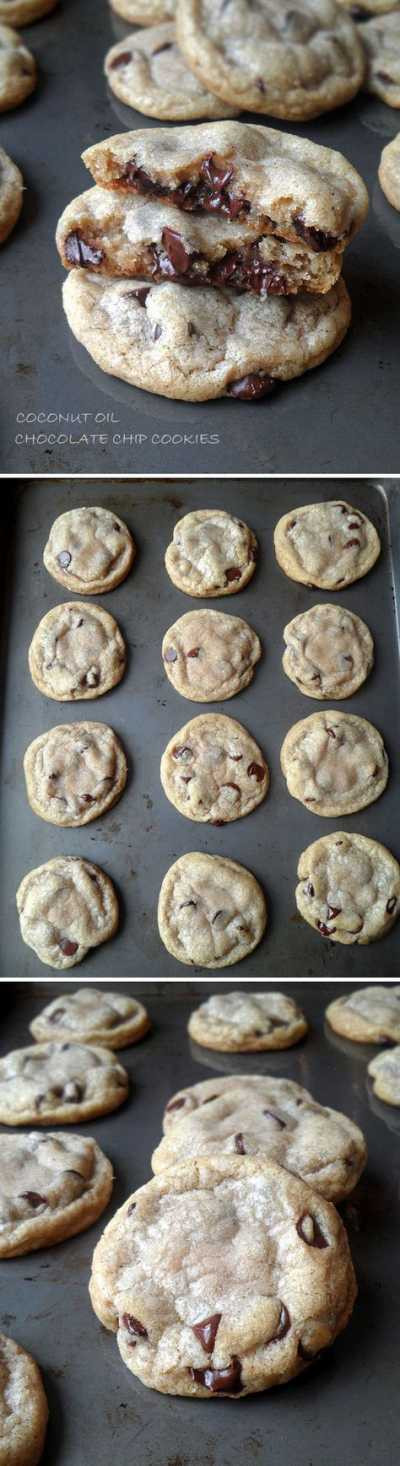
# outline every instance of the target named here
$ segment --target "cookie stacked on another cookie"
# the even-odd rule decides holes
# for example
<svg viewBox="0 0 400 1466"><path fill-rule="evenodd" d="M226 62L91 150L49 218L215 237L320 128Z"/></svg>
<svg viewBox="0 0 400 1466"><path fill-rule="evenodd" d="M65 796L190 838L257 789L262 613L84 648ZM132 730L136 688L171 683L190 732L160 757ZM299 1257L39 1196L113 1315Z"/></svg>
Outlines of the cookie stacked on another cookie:
<svg viewBox="0 0 400 1466"><path fill-rule="evenodd" d="M88 149L82 157L96 185L67 206L59 222L56 239L59 253L70 274L64 288L64 307L73 333L103 369L137 386L174 398L197 401L223 396L252 400L269 394L276 382L290 380L324 361L341 344L350 322L350 303L341 275L344 250L364 221L368 201L363 181L343 156L308 141L261 126L229 121L213 121L192 127L159 128L118 135Z"/></svg>

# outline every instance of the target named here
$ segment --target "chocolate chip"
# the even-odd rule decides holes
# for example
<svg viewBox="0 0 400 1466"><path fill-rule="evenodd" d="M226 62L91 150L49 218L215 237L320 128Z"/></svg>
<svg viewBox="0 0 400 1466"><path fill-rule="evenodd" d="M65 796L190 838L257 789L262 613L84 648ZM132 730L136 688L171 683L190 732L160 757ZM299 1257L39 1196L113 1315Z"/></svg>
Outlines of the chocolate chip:
<svg viewBox="0 0 400 1466"><path fill-rule="evenodd" d="M135 298L141 306L145 307L145 303L150 290L150 286L141 286L126 293L125 298Z"/></svg>
<svg viewBox="0 0 400 1466"><path fill-rule="evenodd" d="M187 745L183 745L181 746L175 745L172 750L172 755L174 759L182 760L185 762L193 757L193 750Z"/></svg>
<svg viewBox="0 0 400 1466"><path fill-rule="evenodd" d="M380 71L375 73L375 78L383 82L390 85L394 84L394 79L386 72L382 72Z"/></svg>
<svg viewBox="0 0 400 1466"><path fill-rule="evenodd" d="M61 1017L63 1017L65 1013L65 1008L57 1008L49 1017L49 1023L57 1023Z"/></svg>
<svg viewBox="0 0 400 1466"><path fill-rule="evenodd" d="M337 908L328 904L327 905L327 916L328 920L333 920L341 912L341 908Z"/></svg>
<svg viewBox="0 0 400 1466"><path fill-rule="evenodd" d="M246 1151L244 1143L243 1133L239 1132L234 1136L234 1145L236 1153L242 1155L246 1154Z"/></svg>
<svg viewBox="0 0 400 1466"><path fill-rule="evenodd" d="M131 1202L127 1210L127 1216L131 1216L136 1208L136 1202Z"/></svg>
<svg viewBox="0 0 400 1466"><path fill-rule="evenodd" d="M61 937L58 944L60 948L64 955L68 956L72 956L76 953L78 949L79 943L72 941L66 937Z"/></svg>
<svg viewBox="0 0 400 1466"><path fill-rule="evenodd" d="M324 252L333 248L337 245L339 239L335 236L312 226L307 226L301 215L293 218L293 224L296 234L300 237L316 252Z"/></svg>
<svg viewBox="0 0 400 1466"><path fill-rule="evenodd" d="M222 167L215 164L213 155L211 155L202 161L201 174L213 188L224 189L233 176L233 171L232 167L224 165Z"/></svg>
<svg viewBox="0 0 400 1466"><path fill-rule="evenodd" d="M200 648L198 647L196 648L190 649L186 654L188 658L196 658L199 656Z"/></svg>
<svg viewBox="0 0 400 1466"><path fill-rule="evenodd" d="M276 385L274 380L268 376L255 373L252 373L239 380L230 383L227 394L239 400L257 400L271 393Z"/></svg>
<svg viewBox="0 0 400 1466"><path fill-rule="evenodd" d="M329 737L331 737L336 740L336 735L334 731L331 727L326 727L326 731Z"/></svg>
<svg viewBox="0 0 400 1466"><path fill-rule="evenodd" d="M89 243L84 237L81 231L73 231L67 237L65 243L65 254L69 263L83 267L100 265L105 257L103 250L97 248Z"/></svg>
<svg viewBox="0 0 400 1466"><path fill-rule="evenodd" d="M177 653L175 649L171 647L167 649L164 655L164 660L169 663L174 663L177 659Z"/></svg>
<svg viewBox="0 0 400 1466"><path fill-rule="evenodd" d="M220 1312L208 1317L192 1327L194 1333L201 1343L203 1350L207 1353L212 1353L220 1321L222 1316Z"/></svg>
<svg viewBox="0 0 400 1466"><path fill-rule="evenodd" d="M231 789L240 794L240 788L236 783L232 782L225 782L221 787L222 789L227 788Z"/></svg>
<svg viewBox="0 0 400 1466"><path fill-rule="evenodd" d="M388 914L392 914L394 912L397 902L397 898L393 895L388 901L386 906L386 910Z"/></svg>
<svg viewBox="0 0 400 1466"><path fill-rule="evenodd" d="M349 548L354 546L359 547L360 545L360 540L354 537L348 541L344 547L344 549Z"/></svg>
<svg viewBox="0 0 400 1466"><path fill-rule="evenodd" d="M130 51L126 50L115 57L110 64L110 69L112 70L117 69L128 64L132 59L132 54Z"/></svg>
<svg viewBox="0 0 400 1466"><path fill-rule="evenodd" d="M27 1191L20 1194L21 1199L26 1200L34 1209L42 1205L47 1205L47 1198L36 1192L32 1191Z"/></svg>
<svg viewBox="0 0 400 1466"><path fill-rule="evenodd" d="M57 560L61 568L67 569L71 561L71 554L67 551L61 551L57 556Z"/></svg>
<svg viewBox="0 0 400 1466"><path fill-rule="evenodd" d="M289 1330L291 1323L289 1312L285 1305L281 1302L280 1314L277 1331L272 1338L267 1341L268 1344L279 1340L285 1336Z"/></svg>
<svg viewBox="0 0 400 1466"><path fill-rule="evenodd" d="M265 775L265 771L264 767L260 765L253 761L249 765L247 769L247 773L249 777L255 777L257 782L262 782Z"/></svg>
<svg viewBox="0 0 400 1466"><path fill-rule="evenodd" d="M64 1085L63 1097L67 1102L74 1103L79 1103L83 1096L83 1089L81 1085L74 1081L69 1081Z"/></svg>
<svg viewBox="0 0 400 1466"><path fill-rule="evenodd" d="M181 274L185 274L190 266L191 258L191 254L187 249L180 233L166 226L162 232L162 243L165 249L169 259L177 273Z"/></svg>
<svg viewBox="0 0 400 1466"><path fill-rule="evenodd" d="M171 42L166 42L154 49L152 55L154 56L168 50L172 49L173 43Z"/></svg>
<svg viewBox="0 0 400 1466"><path fill-rule="evenodd" d="M162 334L162 328L161 324L157 323L154 327L152 335L152 339L155 341L159 339Z"/></svg>
<svg viewBox="0 0 400 1466"><path fill-rule="evenodd" d="M230 583L240 579L242 573L240 567L231 567L225 570L225 583Z"/></svg>
<svg viewBox="0 0 400 1466"><path fill-rule="evenodd" d="M202 1105L208 1104L213 1101L214 1101L220 1097L216 1094L215 1094L205 1098L202 1103L204 1104Z"/></svg>
<svg viewBox="0 0 400 1466"><path fill-rule="evenodd" d="M274 1120L280 1130L281 1129L286 1128L286 1123L276 1114L268 1109L264 1109L263 1114Z"/></svg>
<svg viewBox="0 0 400 1466"><path fill-rule="evenodd" d="M264 82L262 78L258 78L257 77L256 82L257 87L261 93L265 94L266 92L266 88Z"/></svg>
<svg viewBox="0 0 400 1466"><path fill-rule="evenodd" d="M314 897L315 893L314 887L311 882L312 881L308 881L305 888L305 894L306 894L312 898Z"/></svg>
<svg viewBox="0 0 400 1466"><path fill-rule="evenodd" d="M209 1367L202 1369L190 1368L189 1372L193 1380L208 1389L212 1394L221 1392L233 1395L241 1393L243 1386L241 1375L241 1362L237 1356L233 1356L229 1365L225 1368L213 1369Z"/></svg>
<svg viewBox="0 0 400 1466"><path fill-rule="evenodd" d="M148 1338L148 1332L144 1325L136 1318L130 1314L122 1314L122 1324L129 1334L143 1338Z"/></svg>
<svg viewBox="0 0 400 1466"><path fill-rule="evenodd" d="M178 909L182 909L186 907L190 907L191 906L195 908L197 907L197 903L195 900L191 899L189 900L181 903L180 908Z"/></svg>
<svg viewBox="0 0 400 1466"><path fill-rule="evenodd" d="M321 934L325 937L331 936L336 930L335 926L330 930L326 925L326 924L319 920L317 920L316 925Z"/></svg>
<svg viewBox="0 0 400 1466"><path fill-rule="evenodd" d="M299 1236L308 1245L321 1249L327 1247L329 1244L322 1231L316 1218L308 1213L304 1213L301 1217L296 1225L296 1230Z"/></svg>
<svg viewBox="0 0 400 1466"><path fill-rule="evenodd" d="M170 1101L166 1107L167 1112L173 1111L182 1107L185 1103L185 1099L186 1098L182 1097L175 1100Z"/></svg>
<svg viewBox="0 0 400 1466"><path fill-rule="evenodd" d="M90 804L94 802L95 802L95 797L87 793L82 796L83 803Z"/></svg>

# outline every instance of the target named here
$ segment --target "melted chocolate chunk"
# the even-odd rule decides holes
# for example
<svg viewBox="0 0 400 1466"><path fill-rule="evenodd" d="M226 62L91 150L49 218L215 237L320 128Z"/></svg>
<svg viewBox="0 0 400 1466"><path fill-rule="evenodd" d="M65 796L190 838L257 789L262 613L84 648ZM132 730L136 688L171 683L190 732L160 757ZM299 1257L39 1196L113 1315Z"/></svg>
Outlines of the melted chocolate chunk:
<svg viewBox="0 0 400 1466"><path fill-rule="evenodd" d="M190 658L195 658L195 659L199 656L200 648L198 647L196 648L190 649L187 653L187 657Z"/></svg>
<svg viewBox="0 0 400 1466"><path fill-rule="evenodd" d="M57 1023L65 1014L65 1008L58 1008L52 1012L49 1018L49 1023Z"/></svg>
<svg viewBox="0 0 400 1466"><path fill-rule="evenodd" d="M286 1123L276 1114L268 1109L264 1109L263 1114L274 1120L280 1130L281 1129L286 1128Z"/></svg>
<svg viewBox="0 0 400 1466"><path fill-rule="evenodd" d="M304 1213L296 1225L296 1229L298 1234L307 1245L321 1249L326 1248L329 1244L322 1231L316 1218L308 1213Z"/></svg>
<svg viewBox="0 0 400 1466"><path fill-rule="evenodd" d="M245 1148L243 1134L240 1132L235 1135L234 1140L234 1145L236 1153L242 1155L246 1154L246 1150Z"/></svg>
<svg viewBox="0 0 400 1466"><path fill-rule="evenodd" d="M47 1198L36 1192L32 1191L27 1191L20 1194L21 1199L26 1200L32 1208L36 1208L42 1205L47 1205Z"/></svg>
<svg viewBox="0 0 400 1466"><path fill-rule="evenodd" d="M233 1356L228 1366L224 1368L214 1369L207 1367L203 1369L190 1368L189 1372L193 1380L206 1388L212 1393L225 1393L233 1395L239 1394L244 1387L241 1376L241 1362L237 1356Z"/></svg>
<svg viewBox="0 0 400 1466"><path fill-rule="evenodd" d="M105 257L103 250L96 247L86 240L80 230L76 230L71 232L67 237L65 243L65 255L70 264L85 268L98 266L102 263Z"/></svg>
<svg viewBox="0 0 400 1466"><path fill-rule="evenodd" d="M335 927L329 929L325 923L317 919L316 925L321 934L325 937L329 937L336 931Z"/></svg>
<svg viewBox="0 0 400 1466"><path fill-rule="evenodd" d="M229 567L225 572L225 584L240 580L241 576L241 569L238 567Z"/></svg>
<svg viewBox="0 0 400 1466"><path fill-rule="evenodd" d="M252 373L237 381L231 382L228 391L228 395L240 400L257 400L271 393L275 386L275 381L268 376L256 373Z"/></svg>
<svg viewBox="0 0 400 1466"><path fill-rule="evenodd" d="M167 1112L173 1111L182 1107L185 1103L185 1099L186 1098L182 1097L175 1100L170 1101L166 1107Z"/></svg>
<svg viewBox="0 0 400 1466"><path fill-rule="evenodd" d="M192 1327L194 1333L199 1340L204 1351L211 1354L213 1350L220 1321L222 1316L220 1312L208 1317Z"/></svg>
<svg viewBox="0 0 400 1466"><path fill-rule="evenodd" d="M141 286L126 293L126 296L123 298L136 298L139 304L144 307L148 294L149 294L150 286Z"/></svg>
<svg viewBox="0 0 400 1466"><path fill-rule="evenodd" d="M72 941L66 937L61 937L58 944L60 948L64 955L68 956L72 956L76 953L78 949L79 943Z"/></svg>
<svg viewBox="0 0 400 1466"><path fill-rule="evenodd" d="M173 43L171 42L165 42L152 51L153 56L157 55L165 51L172 49Z"/></svg>
<svg viewBox="0 0 400 1466"><path fill-rule="evenodd" d="M285 1305L281 1303L280 1315L278 1325L278 1329L271 1339L267 1341L268 1344L279 1340L285 1336L289 1330L291 1325L291 1321L289 1313Z"/></svg>
<svg viewBox="0 0 400 1466"><path fill-rule="evenodd" d="M115 57L110 64L110 70L118 69L128 64L132 59L132 54L130 50L126 50Z"/></svg>
<svg viewBox="0 0 400 1466"><path fill-rule="evenodd" d="M145 1327L137 1318L130 1314L123 1314L121 1322L124 1327L130 1335L136 1336L142 1338L148 1338L148 1333Z"/></svg>
<svg viewBox="0 0 400 1466"><path fill-rule="evenodd" d="M174 269L178 274L186 274L190 265L191 259L191 253L187 249L181 235L176 231L167 227L162 230L162 243L167 254L168 258Z"/></svg>
<svg viewBox="0 0 400 1466"><path fill-rule="evenodd" d="M249 777L255 777L257 782L261 782L264 778L265 772L264 767L260 765L253 761L249 765L247 769L247 773Z"/></svg>
<svg viewBox="0 0 400 1466"><path fill-rule="evenodd" d="M392 914L394 911L397 904L397 899L395 896L391 896L387 902L386 906L386 910L388 914Z"/></svg>
<svg viewBox="0 0 400 1466"><path fill-rule="evenodd" d="M129 1205L127 1212L127 1216L131 1216L136 1208L136 1204L137 1203L133 1202Z"/></svg>
<svg viewBox="0 0 400 1466"><path fill-rule="evenodd" d="M70 564L71 560L71 554L67 551L61 551L57 556L57 560L61 568L67 569Z"/></svg>
<svg viewBox="0 0 400 1466"><path fill-rule="evenodd" d="M341 908L337 908L333 906L328 904L327 907L327 916L330 921L334 919L341 912Z"/></svg>
<svg viewBox="0 0 400 1466"><path fill-rule="evenodd" d="M174 759L182 760L185 762L189 760L193 757L193 752L189 745L185 745L179 746L175 745L172 750L172 755Z"/></svg>
<svg viewBox="0 0 400 1466"><path fill-rule="evenodd" d="M321 230L313 226L307 226L301 215L293 217L293 224L296 234L304 240L315 252L324 252L334 248L338 243L338 237Z"/></svg>

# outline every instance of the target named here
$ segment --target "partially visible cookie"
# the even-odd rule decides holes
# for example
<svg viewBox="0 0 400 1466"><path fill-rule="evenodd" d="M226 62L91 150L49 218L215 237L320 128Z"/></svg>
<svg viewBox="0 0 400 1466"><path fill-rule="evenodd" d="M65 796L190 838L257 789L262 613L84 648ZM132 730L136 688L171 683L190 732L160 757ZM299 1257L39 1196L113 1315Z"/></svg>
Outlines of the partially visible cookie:
<svg viewBox="0 0 400 1466"><path fill-rule="evenodd" d="M375 801L385 789L389 773L388 757L381 735L375 727L365 719L348 713L329 710L315 713L293 725L285 737L281 750L281 765L290 794L304 804L311 813L324 817L351 814Z"/></svg>
<svg viewBox="0 0 400 1466"><path fill-rule="evenodd" d="M367 574L376 561L380 553L380 541L376 529L363 513L346 502L333 500L315 504L310 503L285 513L277 523L274 534L275 553L279 565L288 577L308 586L331 590L348 585Z"/></svg>
<svg viewBox="0 0 400 1466"><path fill-rule="evenodd" d="M113 936L118 928L119 911L116 893L110 878L96 865L78 856L58 856L27 873L21 882L16 895L22 938L36 953L42 963L64 971L82 961L88 952Z"/></svg>
<svg viewBox="0 0 400 1466"><path fill-rule="evenodd" d="M285 673L305 696L320 700L349 698L362 685L372 668L374 657L374 643L368 627L356 614L336 604L321 603L298 615L287 624L283 632L286 648L282 662Z"/></svg>
<svg viewBox="0 0 400 1466"><path fill-rule="evenodd" d="M21 40L19 35L7 25L0 24L0 112L12 109L20 105L33 91L37 82L37 70L35 61L31 53ZM0 3L0 22L2 8Z"/></svg>
<svg viewBox="0 0 400 1466"><path fill-rule="evenodd" d="M125 672L126 660L126 647L117 623L113 617L99 606L76 601L57 605L45 614L35 631L29 650L29 668L36 687L47 696L57 701L87 700L100 696L119 683Z"/></svg>
<svg viewBox="0 0 400 1466"><path fill-rule="evenodd" d="M113 1183L113 1167L93 1138L33 1131L26 1134L0 1135L0 1257L14 1257L57 1243L86 1229L101 1215L111 1195Z"/></svg>
<svg viewBox="0 0 400 1466"><path fill-rule="evenodd" d="M4 20L18 27L23 27L28 25L35 21L40 19L52 11L58 3L58 0L0 0L0 20Z"/></svg>
<svg viewBox="0 0 400 1466"><path fill-rule="evenodd" d="M90 275L85 269L74 269L63 286L63 306L73 334L103 371L137 387L175 400L206 401L228 396L236 401L255 401L270 395L277 381L289 381L320 365L341 345L349 327L352 312L349 297L342 278L324 295L299 294L294 301L288 296L267 295L263 296L210 287L185 287L175 283L152 284L136 279L111 280Z"/></svg>
<svg viewBox="0 0 400 1466"><path fill-rule="evenodd" d="M373 1090L375 1095L385 1103L396 1106L400 1106L400 1046L397 1046L389 1051L385 1051L377 1055L368 1065L368 1072L373 1080Z"/></svg>
<svg viewBox="0 0 400 1466"><path fill-rule="evenodd" d="M91 984L72 993L63 993L48 1004L30 1025L30 1031L37 1042L52 1040L56 1041L72 1037L75 1042L94 1044L115 1050L137 1042L148 1032L150 1022L146 1009L138 1000L124 994L97 988Z"/></svg>
<svg viewBox="0 0 400 1466"><path fill-rule="evenodd" d="M44 1447L48 1416L48 1405L39 1369L32 1356L13 1340L0 1333L0 1466L38 1466Z"/></svg>
<svg viewBox="0 0 400 1466"><path fill-rule="evenodd" d="M248 0L232 0L217 7L213 0L178 0L176 23L179 44L188 63L202 82L228 103L245 110L291 120L306 120L341 105L353 97L360 88L365 68L364 56L353 21L330 0L297 0L295 10L288 7L287 0L259 0L256 7Z"/></svg>
<svg viewBox="0 0 400 1466"><path fill-rule="evenodd" d="M23 178L19 169L0 146L0 245L4 242L15 227L21 211L23 199Z"/></svg>
<svg viewBox="0 0 400 1466"><path fill-rule="evenodd" d="M396 108L400 107L400 9L371 20L359 26L359 34L367 55L367 67L364 88L381 99L389 105Z"/></svg>
<svg viewBox="0 0 400 1466"><path fill-rule="evenodd" d="M288 1169L328 1199L337 1202L354 1190L366 1163L367 1151L363 1133L346 1115L318 1104L308 1091L289 1079L266 1076L234 1076L207 1080L173 1096L171 1103L176 1122L168 1128L152 1157L152 1168L156 1174L167 1166L183 1162L187 1157L245 1154L265 1156ZM173 1109L182 1099L184 1108Z"/></svg>
<svg viewBox="0 0 400 1466"><path fill-rule="evenodd" d="M189 700L203 702L226 700L237 694L252 681L255 666L262 654L261 644L258 636L251 626L240 618L217 611L205 609L186 612L166 633L162 645L162 655L165 671L176 691Z"/></svg>
<svg viewBox="0 0 400 1466"><path fill-rule="evenodd" d="M261 941L267 922L267 908L264 894L256 878L240 864L224 857L191 852L180 857L168 870L161 886L158 908L158 920L160 936L168 951L182 963L217 968L231 965L248 956Z"/></svg>
<svg viewBox="0 0 400 1466"><path fill-rule="evenodd" d="M125 788L127 777L127 763L125 753L115 732L105 724L88 722L59 725L41 734L28 746L24 758L24 768L28 798L32 809L43 819L59 826L80 827L101 816L116 803Z"/></svg>
<svg viewBox="0 0 400 1466"><path fill-rule="evenodd" d="M326 1019L335 1032L355 1042L366 1043L378 1043L382 1041L400 1043L400 985L387 986L381 984L357 990L334 1000L326 1009Z"/></svg>
<svg viewBox="0 0 400 1466"><path fill-rule="evenodd" d="M324 937L346 945L357 943L364 945L385 935L396 919L400 910L400 866L390 851L376 840L357 834L337 831L317 840L302 853L298 866L299 883L296 890L297 907L304 919Z"/></svg>
<svg viewBox="0 0 400 1466"><path fill-rule="evenodd" d="M382 151L378 173L380 183L383 191L388 200L396 210L400 210L400 131Z"/></svg>
<svg viewBox="0 0 400 1466"><path fill-rule="evenodd" d="M114 589L127 577L135 558L136 547L128 527L119 517L107 508L91 506L65 511L53 523L43 555L45 567L54 579L71 591L82 595L103 594Z"/></svg>
<svg viewBox="0 0 400 1466"><path fill-rule="evenodd" d="M110 0L112 9L125 20L139 26L152 26L171 19L175 13L176 0Z"/></svg>
<svg viewBox="0 0 400 1466"><path fill-rule="evenodd" d="M225 510L193 510L178 521L174 528L172 541L167 548L165 556L165 566L172 582L188 595L202 598L234 594L241 590L251 579L254 573L257 558L258 546L256 537L248 525Z"/></svg>
<svg viewBox="0 0 400 1466"><path fill-rule="evenodd" d="M187 723L169 742L161 759L160 777L165 794L180 813L193 820L221 825L250 813L267 795L269 784L269 769L256 742L241 724L223 714L203 714Z"/></svg>
<svg viewBox="0 0 400 1466"><path fill-rule="evenodd" d="M0 1059L0 1123L8 1126L30 1125L75 1124L100 1115L104 1115L119 1107L127 1097L129 1085L128 1075L113 1053L102 1047L83 1045L71 1041L60 1043L50 1042L16 1050Z"/></svg>
<svg viewBox="0 0 400 1466"><path fill-rule="evenodd" d="M335 1208L296 1176L262 1156L222 1155L187 1161L167 1169L127 1199L107 1227L94 1252L90 1288L92 1305L103 1326L115 1332L123 1362L144 1384L165 1394L210 1398L227 1395L236 1398L284 1383L304 1370L321 1349L327 1347L347 1323L356 1297L356 1285L346 1231Z"/></svg>
<svg viewBox="0 0 400 1466"><path fill-rule="evenodd" d="M192 1012L188 1026L189 1035L199 1044L218 1051L239 1052L282 1049L289 1048L303 1038L308 1029L307 1021L297 1004L292 998L278 992L225 992L213 995Z"/></svg>
<svg viewBox="0 0 400 1466"><path fill-rule="evenodd" d="M168 22L126 36L106 54L104 69L111 89L121 101L144 114L162 120L187 122L204 118L221 118L237 115L237 108L229 106L204 87L187 64L177 44L175 24Z"/></svg>

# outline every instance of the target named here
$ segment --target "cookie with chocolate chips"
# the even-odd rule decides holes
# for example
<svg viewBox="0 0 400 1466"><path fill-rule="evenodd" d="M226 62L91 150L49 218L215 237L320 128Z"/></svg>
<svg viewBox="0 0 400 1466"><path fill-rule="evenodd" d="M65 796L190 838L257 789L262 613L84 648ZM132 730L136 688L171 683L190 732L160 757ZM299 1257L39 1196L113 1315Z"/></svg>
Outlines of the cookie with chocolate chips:
<svg viewBox="0 0 400 1466"><path fill-rule="evenodd" d="M74 1041L93 1044L115 1050L137 1042L147 1033L150 1027L150 1021L145 1007L137 1000L123 993L109 992L90 985L71 993L64 993L48 1004L30 1025L31 1034L37 1042L49 1040L60 1040L71 1037Z"/></svg>
<svg viewBox="0 0 400 1466"><path fill-rule="evenodd" d="M48 1405L39 1369L33 1358L17 1343L1 1332L0 1340L0 1466L38 1466L44 1447L48 1416Z"/></svg>
<svg viewBox="0 0 400 1466"><path fill-rule="evenodd" d="M381 187L387 199L394 208L400 211L400 131L382 150L379 167L378 174Z"/></svg>
<svg viewBox="0 0 400 1466"><path fill-rule="evenodd" d="M23 179L19 168L0 146L0 245L6 240L14 228L21 212L23 197Z"/></svg>
<svg viewBox="0 0 400 1466"><path fill-rule="evenodd" d="M24 758L24 766L27 794L30 806L39 817L61 827L81 827L101 816L117 802L125 788L127 777L127 763L125 754L117 735L106 724L83 722L59 725L42 733L28 746Z"/></svg>
<svg viewBox="0 0 400 1466"><path fill-rule="evenodd" d="M298 615L287 624L283 633L286 646L282 661L284 672L303 694L316 700L341 699L348 698L356 692L368 676L374 662L374 643L369 629L359 616L345 608L334 604L321 603Z"/></svg>
<svg viewBox="0 0 400 1466"><path fill-rule="evenodd" d="M83 153L83 162L99 185L140 195L174 205L183 211L222 214L231 220L244 219L256 225L258 233L276 235L297 245L299 239L311 252L341 254L364 221L368 206L368 197L363 181L350 163L339 153L301 138L263 126L232 121L220 121L185 127L144 129L116 135L92 146Z"/></svg>
<svg viewBox="0 0 400 1466"><path fill-rule="evenodd" d="M400 911L400 866L389 850L377 841L356 833L334 832L316 841L302 853L298 866L299 883L296 889L296 903L301 916L324 937L345 945L358 944L363 945L384 936L394 923Z"/></svg>
<svg viewBox="0 0 400 1466"><path fill-rule="evenodd" d="M283 1166L328 1199L338 1203L355 1188L366 1163L367 1151L363 1134L350 1118L335 1110L321 1106L308 1091L290 1079L269 1076L233 1075L228 1077L206 1080L174 1095L166 1112L165 1135L152 1156L152 1168L156 1174L167 1166L182 1162L188 1157L246 1154L265 1156Z"/></svg>
<svg viewBox="0 0 400 1466"><path fill-rule="evenodd" d="M98 866L82 858L74 856L58 856L28 873L21 882L16 897L22 939L32 948L43 963L61 970L65 970L81 962L88 952L113 936L118 928L119 911L116 893L111 880Z"/></svg>
<svg viewBox="0 0 400 1466"><path fill-rule="evenodd" d="M173 281L192 286L223 286L257 295L296 295L303 291L318 294L329 291L340 275L342 257L338 251L314 252L299 238L295 244L270 233L261 233L257 223L246 218L233 219L223 214L190 213L164 201L147 200L139 196L94 186L68 204L59 220L56 233L57 247L65 269L84 269L92 275L119 276L156 282ZM139 302L145 303L146 286L142 282Z"/></svg>
<svg viewBox="0 0 400 1466"><path fill-rule="evenodd" d="M356 1298L356 1283L345 1229L335 1208L296 1176L262 1156L222 1155L189 1160L166 1170L127 1199L107 1227L94 1252L90 1288L92 1307L103 1325L116 1333L122 1361L144 1384L163 1393L212 1399L219 1396L240 1398L290 1380L305 1369L314 1357L331 1343L347 1324Z"/></svg>
<svg viewBox="0 0 400 1466"><path fill-rule="evenodd" d="M373 1092L378 1098L389 1105L400 1106L400 1045L388 1051L384 1051L376 1056L368 1065L368 1073L371 1077L373 1082Z"/></svg>
<svg viewBox="0 0 400 1466"><path fill-rule="evenodd" d="M152 26L171 19L175 13L176 0L110 0L111 7L117 15L125 20L138 26Z"/></svg>
<svg viewBox="0 0 400 1466"><path fill-rule="evenodd" d="M158 921L160 936L167 950L182 963L215 968L226 967L247 957L261 941L267 922L267 907L264 894L254 875L241 865L224 857L192 852L183 855L167 871L161 887L158 906Z"/></svg>
<svg viewBox="0 0 400 1466"><path fill-rule="evenodd" d="M177 732L167 745L161 760L160 777L165 794L178 811L190 819L219 826L248 814L265 798L269 787L269 769L257 743L241 724L221 714L204 714L192 720Z"/></svg>
<svg viewBox="0 0 400 1466"><path fill-rule="evenodd" d="M104 69L110 88L123 103L148 116L167 121L186 121L204 118L223 118L236 115L237 110L234 106L230 108L209 90L205 88L187 64L177 44L175 24L168 22L126 36L109 50L105 59Z"/></svg>
<svg viewBox="0 0 400 1466"><path fill-rule="evenodd" d="M120 1106L127 1097L129 1085L127 1073L117 1061L114 1054L101 1047L83 1045L72 1041L60 1043L42 1043L10 1052L0 1060L0 1123L9 1126L61 1124L75 1124L112 1111Z"/></svg>
<svg viewBox="0 0 400 1466"><path fill-rule="evenodd" d="M285 1049L300 1041L308 1031L308 1025L303 1013L293 999L278 992L246 992L224 992L213 995L191 1014L188 1026L189 1035L199 1044L218 1051L239 1052ZM175 1117L175 1104L171 1105Z"/></svg>
<svg viewBox="0 0 400 1466"><path fill-rule="evenodd" d="M364 89L377 96L388 105L396 108L400 108L400 9L373 19L359 26L360 37L366 53L367 66Z"/></svg>
<svg viewBox="0 0 400 1466"><path fill-rule="evenodd" d="M22 27L26 26L50 13L54 9L59 0L0 0L0 21L4 20L18 27Z"/></svg>
<svg viewBox="0 0 400 1466"><path fill-rule="evenodd" d="M251 580L255 569L258 548L256 536L246 524L224 510L193 510L178 521L174 528L172 541L166 549L165 564L168 575L174 584L188 595L203 598L237 593Z"/></svg>
<svg viewBox="0 0 400 1466"><path fill-rule="evenodd" d="M93 1138L34 1131L23 1135L0 1135L0 1258L19 1256L59 1242L88 1228L101 1215L111 1195L113 1183L113 1167Z"/></svg>
<svg viewBox="0 0 400 1466"><path fill-rule="evenodd" d="M400 1043L400 985L387 986L380 984L359 989L335 1000L327 1006L325 1017L330 1026L336 1033L357 1043L378 1043L382 1041Z"/></svg>
<svg viewBox="0 0 400 1466"><path fill-rule="evenodd" d="M31 53L21 40L17 32L8 26L0 24L0 112L11 110L23 103L33 91L37 82L37 70L35 61ZM0 8L0 21L1 23L1 6Z"/></svg>
<svg viewBox="0 0 400 1466"><path fill-rule="evenodd" d="M43 554L45 567L54 579L72 591L82 595L103 594L114 589L126 578L132 566L137 549L128 527L118 516L108 509L101 507L86 506L65 512L54 521Z"/></svg>
<svg viewBox="0 0 400 1466"><path fill-rule="evenodd" d="M29 649L29 668L36 687L47 696L57 701L89 700L100 696L118 684L124 675L126 663L126 647L117 623L109 613L97 605L86 606L84 602L75 601L57 605L47 612L38 624Z"/></svg>
<svg viewBox="0 0 400 1466"><path fill-rule="evenodd" d="M375 727L365 719L346 713L329 710L315 713L293 725L286 736L281 749L281 768L286 780L289 793L312 813L324 817L334 817L353 813L378 799L386 787L389 773L388 757L381 735Z"/></svg>
<svg viewBox="0 0 400 1466"><path fill-rule="evenodd" d="M217 611L205 609L187 612L165 633L162 645L162 657L166 674L176 691L189 700L204 702L225 700L237 694L252 681L254 669L262 654L261 644L257 634L249 624L240 618Z"/></svg>
<svg viewBox="0 0 400 1466"><path fill-rule="evenodd" d="M331 0L296 0L296 7L282 0L237 0L178 0L176 21L178 41L186 60L203 84L209 86L221 99L242 109L275 117L303 121L342 105L354 97L361 85L365 67L364 55L353 20Z"/></svg>
<svg viewBox="0 0 400 1466"><path fill-rule="evenodd" d="M333 500L315 504L310 503L284 514L277 523L274 534L275 553L279 565L288 577L309 587L334 590L350 584L367 574L379 557L381 547L378 534L373 524L363 513L346 502Z"/></svg>

